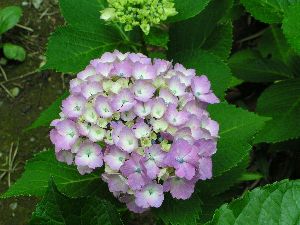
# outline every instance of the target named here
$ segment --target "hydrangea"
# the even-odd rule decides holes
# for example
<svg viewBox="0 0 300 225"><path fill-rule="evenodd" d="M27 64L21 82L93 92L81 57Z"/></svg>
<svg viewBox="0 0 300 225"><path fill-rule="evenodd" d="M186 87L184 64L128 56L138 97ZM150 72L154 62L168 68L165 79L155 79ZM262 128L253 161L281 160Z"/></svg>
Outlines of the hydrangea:
<svg viewBox="0 0 300 225"><path fill-rule="evenodd" d="M90 173L104 165L105 170L101 177L108 185L110 191L132 211L140 213L152 207L160 207L164 200L164 193L169 192L174 199L187 199L191 197L197 181L212 178L212 155L216 152L219 126L217 122L211 119L206 109L209 104L214 104L220 102L212 91L208 78L204 75L196 76L195 69L186 69L180 64L173 65L169 61L158 59L152 60L139 53L122 53L116 50L112 53L108 52L93 61L70 82L70 95L62 103L61 119L54 120L51 124L54 128L49 134L54 146L58 161L76 165L81 174Z"/></svg>
<svg viewBox="0 0 300 225"><path fill-rule="evenodd" d="M101 11L101 16L100 18L106 21L112 21L120 23L125 25L124 28L127 31L132 30L134 26L139 26L145 34L148 34L151 26L156 25L165 20L169 17L177 14L176 10L174 6L173 0L119 0L108 0L108 7ZM122 64L118 66L122 67Z"/></svg>

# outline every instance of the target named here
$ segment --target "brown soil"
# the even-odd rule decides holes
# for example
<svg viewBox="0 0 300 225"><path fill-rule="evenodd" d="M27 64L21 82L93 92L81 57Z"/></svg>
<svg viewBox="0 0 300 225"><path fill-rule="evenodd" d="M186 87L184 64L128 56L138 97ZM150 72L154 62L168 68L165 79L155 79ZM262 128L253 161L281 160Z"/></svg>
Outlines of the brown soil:
<svg viewBox="0 0 300 225"><path fill-rule="evenodd" d="M49 34L53 31L55 27L62 24L63 20L60 15L58 5L55 0L44 0L38 10L33 6L31 0L0 0L0 8L12 5L17 5L22 7L23 11L23 17L19 23L34 30L31 32L23 28L16 27L3 35L1 42L10 42L21 45L27 50L27 59L22 63L10 61L3 68L7 74L8 82L2 83L9 91L15 88L19 88L19 93L15 98L10 97L4 89L0 87L0 169L7 169L8 167L6 160L9 155L9 150L12 143L16 144L19 143L18 153L15 160L19 163L16 171L11 171L11 183L15 182L22 174L25 162L33 156L33 154L45 148L51 147L48 135L48 127L27 132L23 132L38 116L42 110L49 106L56 98L62 94L65 86L65 82L61 74L50 72L33 73L24 78L19 77L36 70L44 59L45 48ZM27 224L31 214L36 204L37 199L29 198L20 198L16 199L0 200L0 225L20 225ZM5 192L8 188L8 177L6 176L0 180L0 193ZM4 82L4 77L0 75L0 82ZM0 178L2 173L0 170Z"/></svg>

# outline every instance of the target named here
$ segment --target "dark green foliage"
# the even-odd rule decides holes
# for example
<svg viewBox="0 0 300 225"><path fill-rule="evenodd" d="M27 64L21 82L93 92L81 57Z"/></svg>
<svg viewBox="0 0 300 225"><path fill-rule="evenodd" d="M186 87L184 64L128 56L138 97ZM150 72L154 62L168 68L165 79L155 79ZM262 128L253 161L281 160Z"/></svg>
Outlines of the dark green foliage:
<svg viewBox="0 0 300 225"><path fill-rule="evenodd" d="M218 224L223 225L245 225L243 224L252 225L261 225L265 224L280 225L285 225L300 224L300 204L299 200L300 196L300 181L292 181L284 180L284 181L258 188L246 193L244 196L234 201L229 204L225 204L217 210L211 222L207 223L207 225L214 225Z"/></svg>
<svg viewBox="0 0 300 225"><path fill-rule="evenodd" d="M198 194L194 193L190 199L183 201L174 199L169 196L166 196L164 203L159 209L155 209L153 210L154 214L161 218L164 223L164 224L179 225L197 225L197 221L199 220L201 211L201 199L200 199Z"/></svg>
<svg viewBox="0 0 300 225"><path fill-rule="evenodd" d="M79 174L75 166L68 166L67 164L58 162L54 154L54 150L49 150L37 154L35 157L27 162L25 167L25 171L20 179L10 187L11 188L0 197L5 198L15 196L42 196L46 191L48 184L48 180L52 177L57 185L59 190L64 193L70 196L85 196L90 194L96 191L99 187L100 173L96 174L98 173L83 176Z"/></svg>
<svg viewBox="0 0 300 225"><path fill-rule="evenodd" d="M30 224L33 225L101 225L121 225L123 224L118 213L116 208L109 202L105 200L102 200L97 197L89 198L70 198L59 192L53 180L54 179L50 179L47 190L41 202L37 206L35 212L33 212L32 218Z"/></svg>
<svg viewBox="0 0 300 225"><path fill-rule="evenodd" d="M36 128L46 126L44 127L49 127L51 122L59 117L59 112L60 114L61 109L60 109L62 102L69 94L70 93L66 92L52 103L48 108L41 113L39 117L35 120L33 124L32 124L25 130L28 130Z"/></svg>
<svg viewBox="0 0 300 225"><path fill-rule="evenodd" d="M255 140L256 143L263 142L267 142L269 143L283 141L300 137L300 128L299 130L300 122L300 79L293 79L295 80L282 81L277 83L273 85L269 88L262 94L258 100L257 112L262 115L272 117L272 120L268 121L263 129L260 131Z"/></svg>
<svg viewBox="0 0 300 225"><path fill-rule="evenodd" d="M257 188L241 196L245 189L276 180L270 178L269 154L281 143L280 153L287 152L283 146L289 145L291 139L300 139L300 0L174 0L178 15L168 18L167 23L152 28L147 37L138 30L127 33L118 25L101 21L99 11L105 7L107 0L59 0L61 10L67 26L59 27L49 39L46 55L48 60L43 69L53 69L60 72L76 74L86 66L91 59L98 57L104 52L114 50L142 52L153 58L164 58L181 63L188 68L195 68L198 75L207 75L216 94L221 100L221 104L211 105L208 109L211 117L219 123L220 127L217 153L213 156L213 179L198 183L193 197L185 201L172 199L168 194L161 208L150 211L157 220L157 224L176 225L195 225L210 221L206 224L232 225L270 224L279 225L300 224L299 218L300 206L300 180L292 181L288 180ZM105 183L101 181L100 171L84 176L79 175L76 168L57 162L52 150L37 154L33 159L28 161L22 176L2 197L24 196L44 196L33 215L31 224L52 224L56 225L73 224L85 224L118 225L122 223L117 210L124 210L113 205ZM58 117L62 100L68 95L66 94L57 99L28 129L45 126ZM18 22L18 17L6 18L0 10L0 23L6 20L4 28L0 26L0 35ZM6 49L7 58L22 59L22 54L13 55ZM223 204L238 196L241 197L227 204ZM292 178L300 178L293 174ZM271 145L259 144L265 142Z"/></svg>

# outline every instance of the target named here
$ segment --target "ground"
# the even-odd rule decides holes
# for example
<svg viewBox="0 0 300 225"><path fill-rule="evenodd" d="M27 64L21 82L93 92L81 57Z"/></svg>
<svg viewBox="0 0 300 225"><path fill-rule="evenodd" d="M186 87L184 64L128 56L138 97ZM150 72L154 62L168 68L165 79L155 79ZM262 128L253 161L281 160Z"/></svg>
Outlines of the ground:
<svg viewBox="0 0 300 225"><path fill-rule="evenodd" d="M0 41L6 42L7 41L21 45L27 50L27 57L24 63L10 62L6 65L3 68L7 76L8 82L3 83L4 77L0 75L0 108L0 194L8 189L8 175L1 178L2 172L8 168L7 160L9 156L11 146L13 143L12 154L18 145L18 150L12 167L16 166L16 170L12 171L10 180L12 184L21 175L26 160L31 158L34 153L51 146L48 135L48 128L40 129L27 132L22 131L26 128L37 118L41 111L51 104L65 89L65 82L67 75L48 72L33 73L43 61L48 36L53 31L56 26L63 24L63 20L60 15L57 1L53 0L42 0L40 7L35 8L32 3L39 1L29 0L25 1L17 0L0 0L0 8L11 5L17 5L22 7L23 11L23 16L19 24L28 28L16 27L4 35ZM20 198L0 201L0 225L26 225L35 206L37 199ZM6 89L18 95L15 97L10 97Z"/></svg>

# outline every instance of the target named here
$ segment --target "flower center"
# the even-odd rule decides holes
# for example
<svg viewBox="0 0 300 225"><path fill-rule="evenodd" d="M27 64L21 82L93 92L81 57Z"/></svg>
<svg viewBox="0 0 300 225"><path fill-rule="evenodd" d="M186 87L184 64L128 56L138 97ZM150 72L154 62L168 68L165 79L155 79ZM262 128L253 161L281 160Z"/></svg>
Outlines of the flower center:
<svg viewBox="0 0 300 225"><path fill-rule="evenodd" d="M176 160L177 162L181 163L181 164L185 162L183 158L184 157L177 157Z"/></svg>

